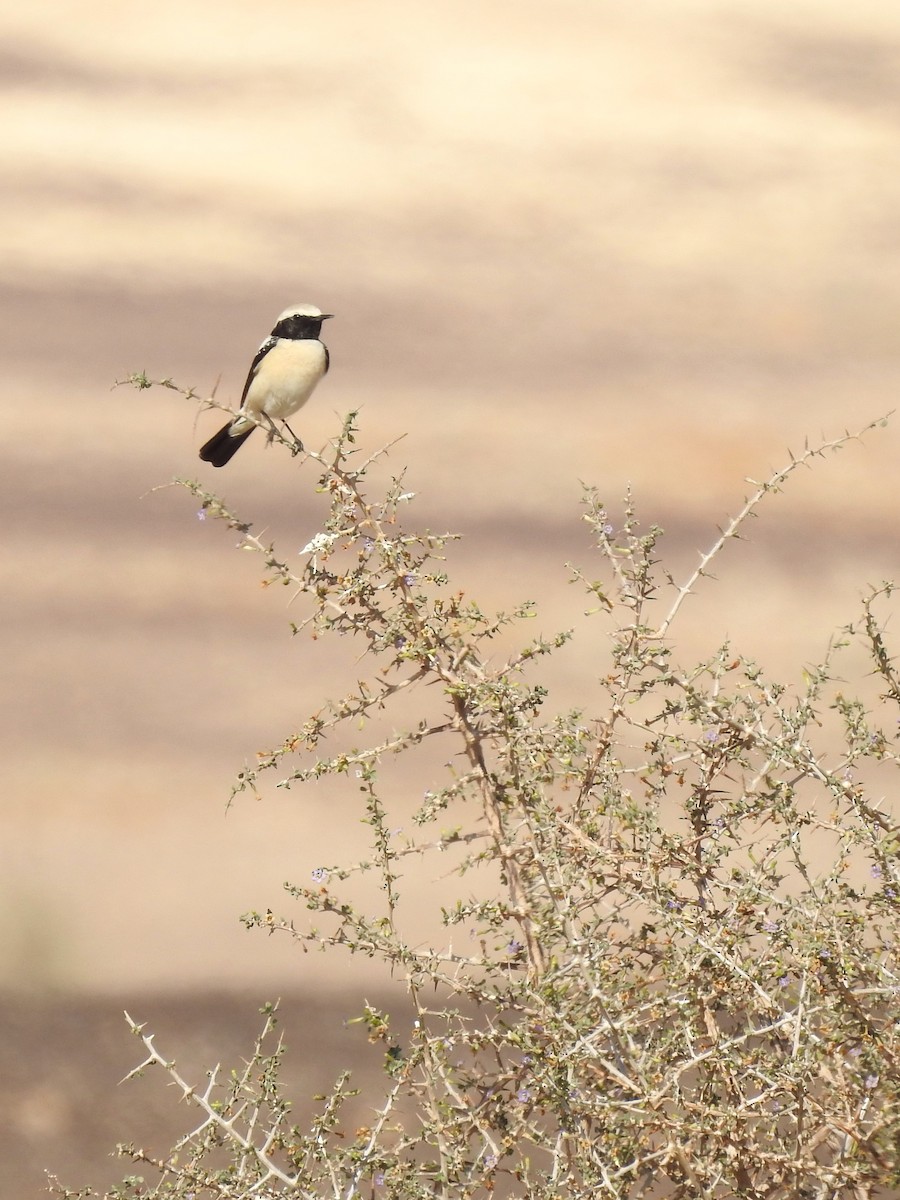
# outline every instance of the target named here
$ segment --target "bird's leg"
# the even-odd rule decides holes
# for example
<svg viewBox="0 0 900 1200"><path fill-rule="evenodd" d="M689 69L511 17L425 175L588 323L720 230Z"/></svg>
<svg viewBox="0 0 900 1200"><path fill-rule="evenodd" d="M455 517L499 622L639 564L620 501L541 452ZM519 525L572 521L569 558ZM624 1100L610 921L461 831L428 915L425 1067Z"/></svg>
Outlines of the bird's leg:
<svg viewBox="0 0 900 1200"><path fill-rule="evenodd" d="M302 442L298 436L294 432L288 424L287 421L283 421L283 424L290 434L294 444L292 448L292 455L295 455L304 451L304 447Z"/></svg>
<svg viewBox="0 0 900 1200"><path fill-rule="evenodd" d="M267 446L271 444L279 432L273 420L268 414L264 412L260 414L260 420L257 424L263 424L267 431Z"/></svg>

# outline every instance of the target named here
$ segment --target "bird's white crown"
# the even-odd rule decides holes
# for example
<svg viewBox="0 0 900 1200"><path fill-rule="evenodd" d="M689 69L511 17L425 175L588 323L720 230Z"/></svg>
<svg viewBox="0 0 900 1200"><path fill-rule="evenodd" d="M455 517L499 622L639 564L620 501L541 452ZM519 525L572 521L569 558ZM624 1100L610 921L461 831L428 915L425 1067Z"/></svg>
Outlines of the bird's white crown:
<svg viewBox="0 0 900 1200"><path fill-rule="evenodd" d="M277 319L276 324L290 317L296 316L319 317L323 315L321 310L317 306L307 303L292 304L282 312Z"/></svg>

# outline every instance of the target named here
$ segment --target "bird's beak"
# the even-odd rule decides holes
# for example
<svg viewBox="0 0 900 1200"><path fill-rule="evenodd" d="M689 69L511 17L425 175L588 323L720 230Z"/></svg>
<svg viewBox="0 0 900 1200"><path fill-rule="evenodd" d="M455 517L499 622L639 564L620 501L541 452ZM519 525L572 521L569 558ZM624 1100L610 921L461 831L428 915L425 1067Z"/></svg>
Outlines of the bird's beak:
<svg viewBox="0 0 900 1200"><path fill-rule="evenodd" d="M320 318L321 320L330 319L334 317L334 314L322 314Z"/></svg>

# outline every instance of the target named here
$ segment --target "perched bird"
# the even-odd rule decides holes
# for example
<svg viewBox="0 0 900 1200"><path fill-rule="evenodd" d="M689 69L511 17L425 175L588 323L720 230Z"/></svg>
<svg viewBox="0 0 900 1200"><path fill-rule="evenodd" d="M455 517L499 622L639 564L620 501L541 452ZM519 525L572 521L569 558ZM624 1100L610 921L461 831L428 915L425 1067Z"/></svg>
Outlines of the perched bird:
<svg viewBox="0 0 900 1200"><path fill-rule="evenodd" d="M281 313L270 335L261 344L253 360L242 394L239 413L201 447L200 458L216 467L223 467L252 433L257 424L266 423L271 427L274 419L285 421L306 403L317 384L329 368L329 353L320 336L322 322L332 317L311 304L295 304Z"/></svg>

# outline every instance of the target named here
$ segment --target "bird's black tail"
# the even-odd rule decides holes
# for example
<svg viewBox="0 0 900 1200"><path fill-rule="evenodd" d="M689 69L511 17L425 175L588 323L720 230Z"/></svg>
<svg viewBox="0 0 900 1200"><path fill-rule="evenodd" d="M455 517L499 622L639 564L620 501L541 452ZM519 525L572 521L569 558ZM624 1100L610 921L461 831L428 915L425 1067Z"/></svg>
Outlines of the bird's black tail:
<svg viewBox="0 0 900 1200"><path fill-rule="evenodd" d="M216 467L222 467L227 464L240 447L253 431L256 426L252 426L243 433L236 436L229 436L229 431L232 423L228 422L220 430L201 447L199 454L200 458Z"/></svg>

